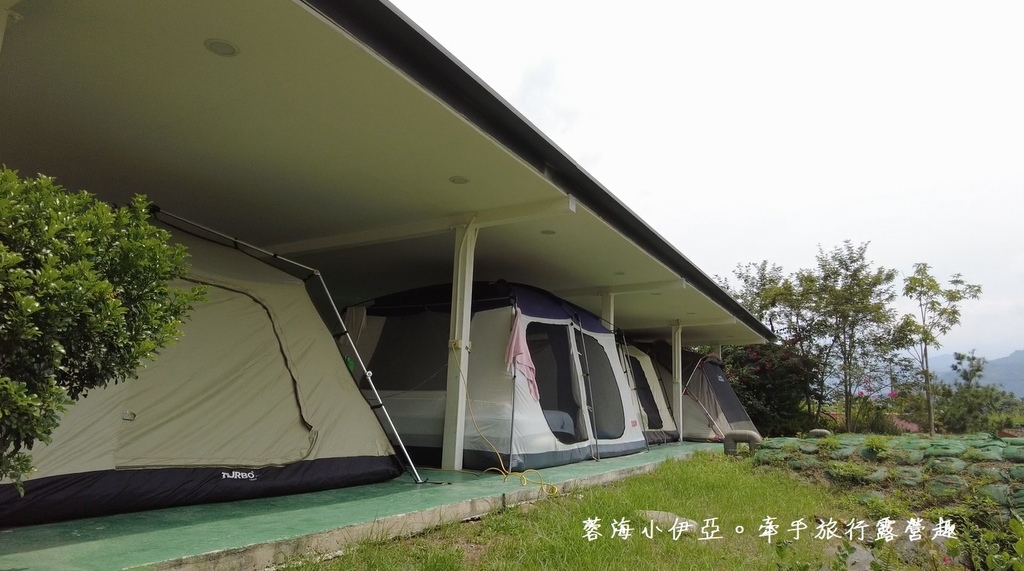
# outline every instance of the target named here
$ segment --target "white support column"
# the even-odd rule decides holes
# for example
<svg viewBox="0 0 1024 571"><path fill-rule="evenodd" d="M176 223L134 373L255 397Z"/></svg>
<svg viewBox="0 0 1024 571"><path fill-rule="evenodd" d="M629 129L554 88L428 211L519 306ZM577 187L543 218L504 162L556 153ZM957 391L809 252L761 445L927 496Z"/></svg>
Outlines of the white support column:
<svg viewBox="0 0 1024 571"><path fill-rule="evenodd" d="M718 344L716 348L716 353L720 359L723 357L723 346L722 344Z"/></svg>
<svg viewBox="0 0 1024 571"><path fill-rule="evenodd" d="M672 394L672 409L676 426L680 436L680 441L682 441L683 429L683 397L682 393L683 387L682 357L681 353L682 349L682 326L678 323L672 327L672 373L673 377L672 382L673 389Z"/></svg>
<svg viewBox="0 0 1024 571"><path fill-rule="evenodd" d="M472 222L466 225L457 227L455 233L455 252L453 280L446 402L442 455L442 469L462 470L465 432L466 388L463 383L467 380L470 351L470 328L474 257L479 228Z"/></svg>
<svg viewBox="0 0 1024 571"><path fill-rule="evenodd" d="M606 293L601 296L602 301L601 318L605 325L610 329L614 331L614 325L615 321L614 312L614 293Z"/></svg>

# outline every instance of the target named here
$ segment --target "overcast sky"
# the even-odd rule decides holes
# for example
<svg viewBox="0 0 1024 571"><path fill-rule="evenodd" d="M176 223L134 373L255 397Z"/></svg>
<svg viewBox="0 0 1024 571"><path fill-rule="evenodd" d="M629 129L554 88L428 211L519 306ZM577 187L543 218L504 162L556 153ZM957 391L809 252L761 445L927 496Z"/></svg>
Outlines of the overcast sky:
<svg viewBox="0 0 1024 571"><path fill-rule="evenodd" d="M629 207L709 275L730 276L736 264L769 260L789 272L812 266L819 245L828 250L847 240L870 243L867 254L877 264L909 273L914 262L928 262L941 280L956 272L985 288L981 300L964 303L961 326L943 338L940 353L974 350L992 360L1024 347L1024 35L1024 2L660 2L563 1L394 0L394 4L473 71Z"/></svg>

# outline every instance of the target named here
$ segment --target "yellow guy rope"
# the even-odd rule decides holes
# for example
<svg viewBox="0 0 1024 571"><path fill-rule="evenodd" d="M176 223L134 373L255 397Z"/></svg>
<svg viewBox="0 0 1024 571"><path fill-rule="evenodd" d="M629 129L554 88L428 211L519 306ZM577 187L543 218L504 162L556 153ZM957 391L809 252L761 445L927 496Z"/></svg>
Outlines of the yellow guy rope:
<svg viewBox="0 0 1024 571"><path fill-rule="evenodd" d="M550 497L559 494L559 488L554 484L545 481L542 474L537 469L530 469L520 472L509 471L504 464L501 454L487 437L482 433L474 413L468 388L468 381L463 368L454 347L451 347L452 352L459 370L460 385L466 393L466 402L473 425L479 436L483 439L496 455L500 467L491 467L484 470L484 472L494 471L503 476L503 482L507 482L510 477L518 477L523 487L531 484L538 484L545 495ZM536 478L531 478L529 474L536 474Z"/></svg>

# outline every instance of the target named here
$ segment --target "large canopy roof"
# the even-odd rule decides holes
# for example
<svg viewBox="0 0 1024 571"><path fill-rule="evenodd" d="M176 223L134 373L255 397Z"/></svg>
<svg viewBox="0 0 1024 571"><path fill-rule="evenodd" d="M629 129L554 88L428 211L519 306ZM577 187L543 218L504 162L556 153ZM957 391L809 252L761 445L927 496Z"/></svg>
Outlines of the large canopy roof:
<svg viewBox="0 0 1024 571"><path fill-rule="evenodd" d="M751 343L770 339L773 334L450 55L389 4L381 2L246 0L181 0L176 2L0 0L0 10L11 5L0 47L0 162L27 175L48 174L70 189L85 189L116 203L140 192L169 211L321 268L344 306L400 290L452 281L453 227L475 219L482 227L476 251L476 280L511 280L539 286L600 314L603 294L614 293L615 325L639 336L667 336L673 323L682 324L684 343ZM693 227L693 240L713 240L714 229ZM680 211L680 224L694 224L699 219Z"/></svg>

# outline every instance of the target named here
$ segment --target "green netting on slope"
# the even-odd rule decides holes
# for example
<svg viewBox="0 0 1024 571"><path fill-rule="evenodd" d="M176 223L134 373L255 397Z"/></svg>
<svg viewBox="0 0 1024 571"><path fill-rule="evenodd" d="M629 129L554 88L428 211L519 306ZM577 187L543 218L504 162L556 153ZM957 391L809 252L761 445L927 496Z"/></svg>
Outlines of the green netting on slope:
<svg viewBox="0 0 1024 571"><path fill-rule="evenodd" d="M777 438L773 438L765 439L762 443L761 448L774 449L781 449L787 445L791 445L797 449L804 441L798 438L788 437L779 437Z"/></svg>
<svg viewBox="0 0 1024 571"><path fill-rule="evenodd" d="M900 465L917 465L923 462L924 456L923 451L917 449L897 448L889 450L889 457L896 463Z"/></svg>
<svg viewBox="0 0 1024 571"><path fill-rule="evenodd" d="M800 451L806 454L817 454L819 450L819 445L812 441L808 442L801 443L799 447Z"/></svg>
<svg viewBox="0 0 1024 571"><path fill-rule="evenodd" d="M846 459L850 458L854 454L856 450L853 446L843 446L843 447L833 450L829 452L829 457L833 459L839 460Z"/></svg>
<svg viewBox="0 0 1024 571"><path fill-rule="evenodd" d="M941 475L929 480L926 484L926 489L932 496L940 498L952 498L957 496L966 489L967 483L963 478L957 475Z"/></svg>
<svg viewBox="0 0 1024 571"><path fill-rule="evenodd" d="M1007 473L999 466L977 463L979 464L973 464L967 469L968 473L976 477L989 478L1001 481L1006 481L1008 477Z"/></svg>
<svg viewBox="0 0 1024 571"><path fill-rule="evenodd" d="M904 466L919 466L932 459L945 458L958 458L969 463L1006 461L1024 463L1024 438L999 439L983 433L963 436L947 436L940 438L930 438L918 435L892 438L888 442L888 448L880 456L877 451L864 445L865 437L861 435L842 434L835 437L832 442L838 441L842 447L827 451L827 457L833 460L850 460L856 456L870 462L890 462ZM787 453L783 461L792 457L797 450L807 456L819 455L823 452L822 439L772 438L766 440L762 448L780 450ZM945 462L929 463L930 470L939 473L962 473L968 468L959 462Z"/></svg>
<svg viewBox="0 0 1024 571"><path fill-rule="evenodd" d="M896 477L902 485L914 487L920 486L924 478L922 469L918 467L908 466L900 466L891 470L892 475Z"/></svg>
<svg viewBox="0 0 1024 571"><path fill-rule="evenodd" d="M836 436L836 438L843 446L857 446L863 444L867 436L859 434L844 433Z"/></svg>
<svg viewBox="0 0 1024 571"><path fill-rule="evenodd" d="M788 456L786 452L776 449L762 447L754 453L753 459L755 464L775 464L785 462Z"/></svg>
<svg viewBox="0 0 1024 571"><path fill-rule="evenodd" d="M872 462L878 462L882 461L890 455L887 449L881 457L875 449L866 446L862 446L857 449L858 455L865 460Z"/></svg>
<svg viewBox="0 0 1024 571"><path fill-rule="evenodd" d="M931 471L943 474L958 474L964 472L969 464L959 458L947 457L933 457L926 462L925 467Z"/></svg>
<svg viewBox="0 0 1024 571"><path fill-rule="evenodd" d="M787 463L790 468L800 471L804 470L820 468L824 465L820 460L812 456L808 456L804 456L790 459Z"/></svg>
<svg viewBox="0 0 1024 571"><path fill-rule="evenodd" d="M826 474L834 480L852 482L862 481L869 474L866 468L862 465L857 463L841 461L831 461L827 463Z"/></svg>
<svg viewBox="0 0 1024 571"><path fill-rule="evenodd" d="M931 444L929 441L916 438L911 439L905 438L900 438L890 442L890 447L906 450L923 450L928 448Z"/></svg>
<svg viewBox="0 0 1024 571"><path fill-rule="evenodd" d="M962 457L972 461L1003 461L1002 447L991 445L988 446L974 447L969 447Z"/></svg>
<svg viewBox="0 0 1024 571"><path fill-rule="evenodd" d="M974 438L969 438L963 441L966 445L978 448L989 447L997 447L1001 448L1006 446L1009 444L1001 439L992 437L988 435L980 435ZM979 436L985 436L988 438L982 438Z"/></svg>
<svg viewBox="0 0 1024 571"><path fill-rule="evenodd" d="M1019 485L999 484L991 484L979 488L979 493L984 496L989 498L1001 505L1012 508L1024 507L1024 487Z"/></svg>
<svg viewBox="0 0 1024 571"><path fill-rule="evenodd" d="M883 467L879 467L873 472L864 477L864 481L865 480L872 483L878 483L884 481L888 477L889 473L887 469Z"/></svg>
<svg viewBox="0 0 1024 571"><path fill-rule="evenodd" d="M868 504L875 502L885 501L885 494L880 491L876 490L872 490L870 491L862 492L856 496L859 501Z"/></svg>
<svg viewBox="0 0 1024 571"><path fill-rule="evenodd" d="M961 442L947 440L945 441L933 441L931 445L923 451L925 457L957 457L963 454L967 451L967 446Z"/></svg>

